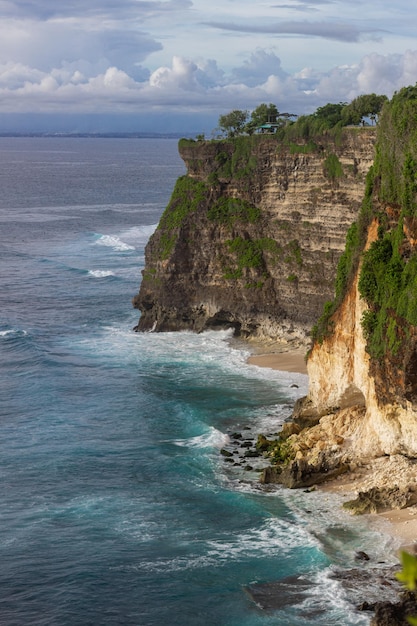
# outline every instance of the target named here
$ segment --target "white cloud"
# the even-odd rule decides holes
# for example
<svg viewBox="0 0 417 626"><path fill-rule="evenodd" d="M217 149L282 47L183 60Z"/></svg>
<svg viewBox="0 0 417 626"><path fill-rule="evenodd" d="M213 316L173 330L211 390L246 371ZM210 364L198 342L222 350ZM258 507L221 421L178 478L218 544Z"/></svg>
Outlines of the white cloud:
<svg viewBox="0 0 417 626"><path fill-rule="evenodd" d="M327 102L347 101L362 93L384 93L389 96L396 90L417 81L417 55L411 35L416 11L404 0L389 5L385 0L375 0L371 6L356 0L285 0L281 3L255 3L251 0L192 0L42 0L0 0L0 112L51 113L131 113L165 109L170 116L191 111L222 113L235 108L250 109L262 102L275 102L279 109L297 113L309 112ZM383 43L375 41L376 34L383 36ZM309 20L300 21L301 10Z"/></svg>
<svg viewBox="0 0 417 626"><path fill-rule="evenodd" d="M249 63L235 69L230 78L213 63L198 63L179 57L174 58L171 65L158 68L146 81L138 81L121 69L113 65L91 77L73 64L45 72L20 64L5 64L0 67L0 112L83 112L87 113L105 111L134 112L140 106L142 110L152 110L161 106L175 112L191 110L222 112L234 108L252 109L261 102L275 102L279 109L297 113L307 112L327 102L349 101L361 93L384 93L389 96L402 86L417 82L417 51L408 51L403 55L368 55L358 65L334 67L328 72L318 72L307 68L292 76L283 71L278 58L258 50L252 57L252 62L265 59L265 68L259 67L259 80L256 84L253 71L248 71ZM264 76L274 66L277 72ZM243 80L237 81L237 76L241 76Z"/></svg>
<svg viewBox="0 0 417 626"><path fill-rule="evenodd" d="M180 57L174 57L172 61L172 67L162 67L151 74L148 86L163 90L174 91L179 89L191 92L196 90L200 90L200 86L196 75L197 65L194 63Z"/></svg>

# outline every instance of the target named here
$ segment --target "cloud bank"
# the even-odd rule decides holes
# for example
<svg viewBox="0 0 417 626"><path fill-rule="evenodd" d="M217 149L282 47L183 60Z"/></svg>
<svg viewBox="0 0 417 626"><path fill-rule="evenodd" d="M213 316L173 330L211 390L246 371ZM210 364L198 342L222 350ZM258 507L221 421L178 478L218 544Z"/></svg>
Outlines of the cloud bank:
<svg viewBox="0 0 417 626"><path fill-rule="evenodd" d="M392 6L378 0L371 10L356 0L294 0L280 4L262 5L245 0L239 2L214 0L209 5L203 0L70 0L60 3L55 0L4 0L0 5L0 126L8 115L134 115L149 116L161 114L164 119L190 115L217 116L232 109L252 109L262 102L274 102L282 112L307 113L328 102L348 101L363 93L383 93L390 96L402 86L417 83L417 50L411 45L401 48L409 39L410 7L402 0ZM293 19L301 12L318 18L314 21Z"/></svg>

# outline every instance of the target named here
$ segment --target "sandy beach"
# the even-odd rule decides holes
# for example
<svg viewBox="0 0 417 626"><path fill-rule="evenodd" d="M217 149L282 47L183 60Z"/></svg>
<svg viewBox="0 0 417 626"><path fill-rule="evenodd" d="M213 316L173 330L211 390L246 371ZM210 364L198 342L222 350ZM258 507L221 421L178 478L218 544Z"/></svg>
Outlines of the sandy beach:
<svg viewBox="0 0 417 626"><path fill-rule="evenodd" d="M276 351L265 353L251 355L248 359L248 363L260 367L264 367L277 370L307 374L307 368L305 358L305 350L281 351Z"/></svg>

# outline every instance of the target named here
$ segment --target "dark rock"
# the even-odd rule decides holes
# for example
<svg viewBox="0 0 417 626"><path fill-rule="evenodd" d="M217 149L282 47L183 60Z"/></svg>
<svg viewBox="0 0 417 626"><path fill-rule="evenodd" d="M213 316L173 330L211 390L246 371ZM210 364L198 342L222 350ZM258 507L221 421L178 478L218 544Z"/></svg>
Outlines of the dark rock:
<svg viewBox="0 0 417 626"><path fill-rule="evenodd" d="M261 452L267 451L271 446L272 445L272 441L268 440L263 434L259 434L258 437L256 444L256 449Z"/></svg>
<svg viewBox="0 0 417 626"><path fill-rule="evenodd" d="M358 551L356 552L355 553L355 560L364 561L369 561L370 559L369 555L366 552L362 551Z"/></svg>
<svg viewBox="0 0 417 626"><path fill-rule="evenodd" d="M262 455L256 450L249 450L244 453L244 457L247 458L254 458L259 457Z"/></svg>
<svg viewBox="0 0 417 626"><path fill-rule="evenodd" d="M254 468L250 465L246 465L244 468L245 471L252 471Z"/></svg>
<svg viewBox="0 0 417 626"><path fill-rule="evenodd" d="M263 610L278 610L290 605L294 605L302 603L306 598L308 590L313 587L313 583L309 580L301 576L290 576L279 581L266 583L254 583L244 588L246 592L255 603Z"/></svg>
<svg viewBox="0 0 417 626"><path fill-rule="evenodd" d="M305 487L310 487L334 478L348 471L348 466L343 464L336 464L332 467L329 463L324 454L315 466L313 466L303 459L290 461L287 465L283 466L281 471L278 476L278 482L291 489Z"/></svg>
<svg viewBox="0 0 417 626"><path fill-rule="evenodd" d="M235 432L231 434L231 438L236 440L238 439L242 439L242 434L237 432Z"/></svg>
<svg viewBox="0 0 417 626"><path fill-rule="evenodd" d="M377 602L374 608L375 614L371 621L371 626L410 626L407 617L417 617L417 602L416 595L412 592L405 592L399 603L381 602Z"/></svg>
<svg viewBox="0 0 417 626"><path fill-rule="evenodd" d="M253 441L245 441L241 443L241 447L244 448L248 448L253 447Z"/></svg>
<svg viewBox="0 0 417 626"><path fill-rule="evenodd" d="M375 568L369 567L347 569L337 568L331 572L330 577L337 580L343 588L346 599L355 606L360 607L364 610L374 610L374 606L383 599L387 602L395 603L399 601L403 592L403 587L395 577L398 567ZM367 609L363 606L366 603L369 608Z"/></svg>
<svg viewBox="0 0 417 626"><path fill-rule="evenodd" d="M366 601L365 601L361 603L356 607L358 611L374 611L376 603L370 603Z"/></svg>
<svg viewBox="0 0 417 626"><path fill-rule="evenodd" d="M233 455L233 453L223 448L220 450L220 454L224 456L225 457L232 457Z"/></svg>

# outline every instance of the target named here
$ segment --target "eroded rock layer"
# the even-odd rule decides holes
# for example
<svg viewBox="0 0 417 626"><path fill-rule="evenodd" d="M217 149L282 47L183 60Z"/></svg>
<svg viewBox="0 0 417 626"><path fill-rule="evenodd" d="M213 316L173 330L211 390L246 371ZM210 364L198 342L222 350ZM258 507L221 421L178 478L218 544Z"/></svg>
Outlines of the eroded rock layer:
<svg viewBox="0 0 417 626"><path fill-rule="evenodd" d="M350 228L344 260L339 266L337 284L341 285L338 297L319 323L321 329L308 357L309 395L299 403L294 413L295 424L300 428L294 433L282 433L281 440L271 446L271 453L281 461L264 476L264 480L277 480L292 487L313 484L343 471L367 464L371 467L373 459L383 459L389 471L360 495L354 506L358 511L387 506L401 507L417 501L417 170L417 87L402 89L383 109L378 128L375 162L369 177L363 205L357 223Z"/></svg>
<svg viewBox="0 0 417 626"><path fill-rule="evenodd" d="M208 328L234 328L237 334L269 338L288 338L309 329L320 313L324 302L333 297L336 267L344 246L346 231L358 214L365 187L365 178L373 159L375 132L373 128L355 129L344 129L338 140L323 137L318 144L282 146L274 137L247 137L229 141L207 142L180 141L179 150L187 168L187 175L179 179L170 202L146 248L146 265L139 294L134 299L134 306L142 311L138 329L159 331L188 329L198 332Z"/></svg>

